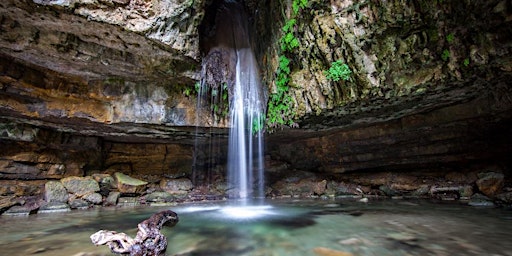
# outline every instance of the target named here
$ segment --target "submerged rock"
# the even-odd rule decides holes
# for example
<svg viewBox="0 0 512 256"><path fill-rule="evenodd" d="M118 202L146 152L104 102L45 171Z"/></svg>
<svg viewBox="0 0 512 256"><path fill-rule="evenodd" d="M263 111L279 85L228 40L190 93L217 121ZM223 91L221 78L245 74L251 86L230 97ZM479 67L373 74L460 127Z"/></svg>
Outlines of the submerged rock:
<svg viewBox="0 0 512 256"><path fill-rule="evenodd" d="M315 255L324 256L354 256L352 253L348 252L340 251L327 248L323 247L317 247L313 249L313 253L314 251Z"/></svg>

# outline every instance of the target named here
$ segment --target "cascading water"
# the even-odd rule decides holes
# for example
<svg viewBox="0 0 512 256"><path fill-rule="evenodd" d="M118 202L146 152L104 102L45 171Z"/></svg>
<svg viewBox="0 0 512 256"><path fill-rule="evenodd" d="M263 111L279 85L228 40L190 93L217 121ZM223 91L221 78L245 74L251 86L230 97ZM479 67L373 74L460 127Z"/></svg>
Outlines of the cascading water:
<svg viewBox="0 0 512 256"><path fill-rule="evenodd" d="M230 131L228 145L228 175L229 197L247 199L253 197L264 197L263 156L263 124L265 116L265 104L260 81L258 65L251 47L248 20L248 16L241 1L225 0L217 0L212 2L210 11L204 20L210 22L202 25L203 45L208 47L202 50L208 53L203 59L201 75L201 93L199 101L209 98L210 106L214 119L222 115L219 107L228 106L224 99L229 100L229 121Z"/></svg>
<svg viewBox="0 0 512 256"><path fill-rule="evenodd" d="M240 198L259 197L263 197L263 140L262 123L264 119L264 112L261 88L258 72L257 64L251 48L237 49L236 77L233 96L230 109L231 130L229 135L228 180L229 184L235 187L236 196ZM256 189L253 186L256 182L258 185Z"/></svg>

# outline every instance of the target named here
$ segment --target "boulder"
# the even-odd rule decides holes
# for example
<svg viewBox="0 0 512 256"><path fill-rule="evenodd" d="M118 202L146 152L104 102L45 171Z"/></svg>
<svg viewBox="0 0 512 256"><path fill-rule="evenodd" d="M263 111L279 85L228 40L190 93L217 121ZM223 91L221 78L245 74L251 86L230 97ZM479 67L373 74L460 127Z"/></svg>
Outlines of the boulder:
<svg viewBox="0 0 512 256"><path fill-rule="evenodd" d="M70 202L68 202L71 209L85 209L89 207L90 203L84 200L85 199L77 198L73 198L68 201Z"/></svg>
<svg viewBox="0 0 512 256"><path fill-rule="evenodd" d="M123 194L141 194L145 189L148 182L133 178L129 176L119 172L114 173L114 178L115 178L118 191Z"/></svg>
<svg viewBox="0 0 512 256"><path fill-rule="evenodd" d="M174 179L169 179L165 178L161 180L160 185L161 189L165 191L166 192L173 194L182 194L187 193L191 190L193 189L193 185L191 181L190 180L186 178Z"/></svg>
<svg viewBox="0 0 512 256"><path fill-rule="evenodd" d="M110 192L106 199L104 203L104 206L115 206L117 203L121 193L116 191L112 191L114 192Z"/></svg>
<svg viewBox="0 0 512 256"><path fill-rule="evenodd" d="M495 205L491 200L491 199L484 195L477 193L470 198L470 199L468 203L470 206L483 207L494 207Z"/></svg>
<svg viewBox="0 0 512 256"><path fill-rule="evenodd" d="M82 198L87 201L93 204L101 204L103 202L103 198L102 198L101 194L97 193L92 193L90 194L84 195Z"/></svg>
<svg viewBox="0 0 512 256"><path fill-rule="evenodd" d="M154 192L150 194L147 194L145 197L145 201L148 202L173 202L175 198L171 193L167 192Z"/></svg>
<svg viewBox="0 0 512 256"><path fill-rule="evenodd" d="M80 177L72 176L74 177L69 177L61 179L61 182L70 194L71 193L77 195L78 197L82 197L83 196L91 193L98 192L100 189L98 182L88 176L86 177Z"/></svg>
<svg viewBox="0 0 512 256"><path fill-rule="evenodd" d="M493 197L500 193L503 187L504 183L504 174L500 173L492 172L488 172L486 173L482 173L478 175L479 179L476 182L477 185L479 190L484 194L489 197Z"/></svg>
<svg viewBox="0 0 512 256"><path fill-rule="evenodd" d="M68 201L68 193L66 189L62 183L58 181L48 181L45 185L45 190L44 197L46 202L57 202L64 203Z"/></svg>

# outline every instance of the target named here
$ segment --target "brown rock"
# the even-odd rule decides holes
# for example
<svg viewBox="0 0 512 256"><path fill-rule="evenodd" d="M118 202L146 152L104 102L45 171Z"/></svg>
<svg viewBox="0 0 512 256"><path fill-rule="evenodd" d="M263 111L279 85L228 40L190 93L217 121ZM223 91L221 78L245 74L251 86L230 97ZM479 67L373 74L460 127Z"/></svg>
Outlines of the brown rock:
<svg viewBox="0 0 512 256"><path fill-rule="evenodd" d="M500 193L503 187L504 183L504 175L501 173L490 172L486 173L479 174L479 178L476 182L477 186L480 191L487 196L492 197Z"/></svg>
<svg viewBox="0 0 512 256"><path fill-rule="evenodd" d="M354 256L352 253L348 252L340 251L327 248L323 247L317 247L313 249L313 251L316 255L323 256Z"/></svg>
<svg viewBox="0 0 512 256"><path fill-rule="evenodd" d="M116 179L117 188L120 193L127 194L141 194L145 189L148 182L133 178L129 176L119 172L116 172L114 175L115 181Z"/></svg>

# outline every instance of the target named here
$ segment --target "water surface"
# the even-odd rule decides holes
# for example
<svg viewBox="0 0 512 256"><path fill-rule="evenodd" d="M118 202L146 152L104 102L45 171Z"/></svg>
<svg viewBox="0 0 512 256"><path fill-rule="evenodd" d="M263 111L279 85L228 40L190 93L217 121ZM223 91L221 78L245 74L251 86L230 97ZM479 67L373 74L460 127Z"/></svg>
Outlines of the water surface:
<svg viewBox="0 0 512 256"><path fill-rule="evenodd" d="M111 255L107 246L96 247L90 241L89 236L100 229L114 230L135 236L137 224L156 212L169 208L179 213L180 221L174 228L164 228L163 232L168 239L167 255L322 255L327 249L361 255L512 255L512 211L504 209L471 207L454 203L444 204L426 201L370 200L368 204L343 200L289 200L269 200L248 208L243 208L223 202L179 205L174 207L150 207L104 208L74 211L66 213L49 213L26 216L0 216L0 250L2 255Z"/></svg>

